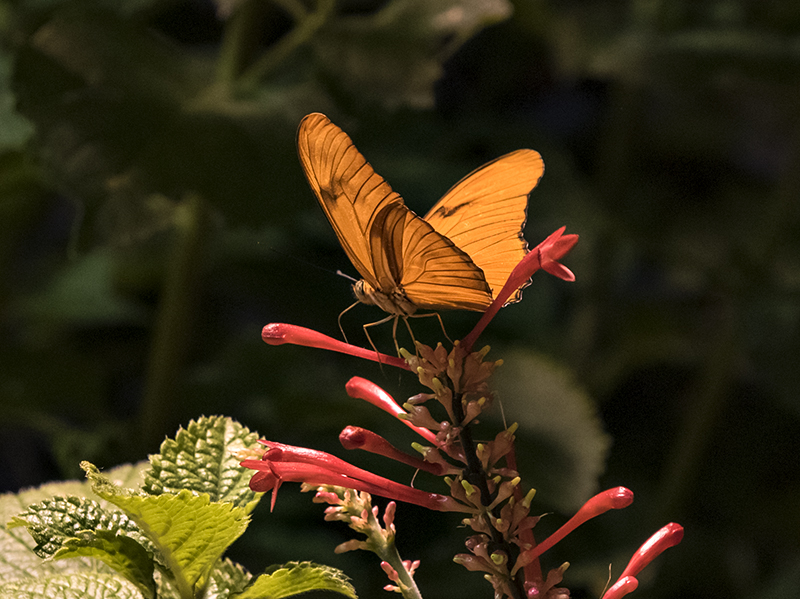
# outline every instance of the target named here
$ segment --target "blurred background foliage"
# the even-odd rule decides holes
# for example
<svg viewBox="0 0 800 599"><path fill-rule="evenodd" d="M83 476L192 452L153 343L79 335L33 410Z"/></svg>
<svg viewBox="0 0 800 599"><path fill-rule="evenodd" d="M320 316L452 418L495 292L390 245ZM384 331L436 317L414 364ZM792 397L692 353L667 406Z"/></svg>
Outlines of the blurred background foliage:
<svg viewBox="0 0 800 599"><path fill-rule="evenodd" d="M308 111L323 111L344 128L375 167L420 214L465 173L502 153L528 146L541 151L548 170L530 200L526 238L534 245L563 223L582 240L565 262L578 274L575 285L537 274L522 303L504 309L484 336L495 358L507 358L498 380L508 421L520 421L520 459L527 483L538 488L541 537L598 488L625 484L636 492L635 506L586 527L546 556L549 568L571 560L566 582L576 596L599 596L611 562L616 576L635 546L669 520L687 528L683 544L665 556L637 592L640 597L794 597L800 585L800 202L800 3L792 0L327 0L1 0L0 7L0 481L5 491L77 475L83 458L104 466L141 459L177 427L202 414L229 414L265 437L337 452L337 432L348 423L373 428L404 448L412 439L404 429L345 396L343 384L354 374L372 378L400 399L419 391L414 380L350 358L302 348L265 346L258 335L266 322L289 321L338 337L337 316L352 300L348 282L334 274L338 268L355 275L304 180L294 149L295 126ZM384 576L367 555L331 554L350 532L321 522L321 508L286 486L274 514L258 509L254 527L235 546L235 558L255 569L290 559L312 559L345 569L363 597L379 596ZM422 562L417 578L429 598L490 597L490 588L450 561L464 539L456 518L430 519L421 511L402 505L398 515L401 553ZM342 318L350 340L365 344L360 326L382 315L361 306ZM411 473L367 456L347 458L408 483ZM467 334L475 314L442 314L451 337ZM425 321L414 322L417 338L436 343L438 329ZM374 334L379 347L392 347L386 326ZM485 429L494 436L500 417Z"/></svg>

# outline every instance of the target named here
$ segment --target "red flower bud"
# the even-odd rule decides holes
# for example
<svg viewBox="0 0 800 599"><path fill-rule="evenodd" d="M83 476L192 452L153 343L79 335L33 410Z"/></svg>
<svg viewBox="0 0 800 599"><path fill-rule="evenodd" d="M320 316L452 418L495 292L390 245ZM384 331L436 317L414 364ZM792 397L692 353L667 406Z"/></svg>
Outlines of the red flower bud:
<svg viewBox="0 0 800 599"><path fill-rule="evenodd" d="M631 504L633 500L633 492L624 487L617 487L597 494L585 503L578 512L554 533L544 541L531 549L521 554L517 567L526 565L556 544L579 526L591 519L612 509L621 509Z"/></svg>
<svg viewBox="0 0 800 599"><path fill-rule="evenodd" d="M346 390L349 396L358 399L362 399L400 419L404 424L419 434L430 443L436 443L436 435L429 430L415 425L407 419L407 414L388 393L374 383L361 377L352 377L346 385Z"/></svg>

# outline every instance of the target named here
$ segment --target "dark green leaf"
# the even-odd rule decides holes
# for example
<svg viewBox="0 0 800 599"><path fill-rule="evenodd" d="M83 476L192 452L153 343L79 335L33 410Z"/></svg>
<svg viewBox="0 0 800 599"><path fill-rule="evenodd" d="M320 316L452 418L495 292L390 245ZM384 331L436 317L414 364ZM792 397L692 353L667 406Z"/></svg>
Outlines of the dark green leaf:
<svg viewBox="0 0 800 599"><path fill-rule="evenodd" d="M362 101L379 104L392 110L402 107L431 108L434 101L434 84L441 77L443 62L465 41L483 27L507 18L511 13L511 5L504 0L485 1L479 0L450 0L435 2L424 0L393 0L374 15L341 17L322 28L312 41L316 58L326 72L348 93Z"/></svg>
<svg viewBox="0 0 800 599"><path fill-rule="evenodd" d="M605 469L605 462L610 446L610 439L604 430L592 400L566 368L535 352L518 349L505 354L503 364L495 373L493 382L502 399L505 416L511 421L519 421L517 460L525 480L539 491L541 496L548 504L568 513L577 509L597 490L598 479Z"/></svg>
<svg viewBox="0 0 800 599"><path fill-rule="evenodd" d="M11 520L12 526L25 526L38 544L33 550L42 558L52 557L68 539L79 537L85 531L105 531L115 535L127 536L150 548L152 553L152 546L142 534L137 525L121 511L104 509L96 501L84 497L70 496L61 497L57 496L28 506L26 510Z"/></svg>
<svg viewBox="0 0 800 599"><path fill-rule="evenodd" d="M240 565L233 562L226 558L222 558L214 567L209 576L209 585L206 591L205 599L226 599L235 593L241 592L252 579L252 575Z"/></svg>

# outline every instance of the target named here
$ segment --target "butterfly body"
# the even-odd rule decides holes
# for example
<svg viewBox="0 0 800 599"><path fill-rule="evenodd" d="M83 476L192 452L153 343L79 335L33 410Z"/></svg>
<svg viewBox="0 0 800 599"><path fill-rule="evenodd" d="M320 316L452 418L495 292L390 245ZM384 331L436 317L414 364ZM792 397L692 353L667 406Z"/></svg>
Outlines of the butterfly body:
<svg viewBox="0 0 800 599"><path fill-rule="evenodd" d="M396 287L388 292L374 289L366 280L362 279L354 283L352 289L357 300L362 303L369 305L375 305L391 315L400 316L411 316L416 312L417 306L410 301L401 287Z"/></svg>
<svg viewBox="0 0 800 599"><path fill-rule="evenodd" d="M343 131L322 114L314 113L303 118L298 131L298 153L308 181L345 251L362 278L352 286L356 297L362 303L376 305L393 316L410 316L418 310L461 309L483 311L488 307L514 267L527 252L527 244L522 236L529 194L543 173L543 163L538 153L532 150L518 150L492 161L469 174L446 193L423 219L408 209L400 196L376 173ZM519 301L523 285L507 303Z"/></svg>

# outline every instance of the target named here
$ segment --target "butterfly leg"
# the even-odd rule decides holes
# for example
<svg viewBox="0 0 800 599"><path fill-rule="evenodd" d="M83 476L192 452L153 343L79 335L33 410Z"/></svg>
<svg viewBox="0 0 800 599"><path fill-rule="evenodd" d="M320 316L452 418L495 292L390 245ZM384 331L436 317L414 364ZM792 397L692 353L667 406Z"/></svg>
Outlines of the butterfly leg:
<svg viewBox="0 0 800 599"><path fill-rule="evenodd" d="M403 316L403 320L412 340L413 345L415 350L415 355L419 356L418 351L417 342L415 338L409 322L408 320L409 316ZM400 356L399 349L397 348L398 354ZM397 346L396 338L395 343Z"/></svg>
<svg viewBox="0 0 800 599"><path fill-rule="evenodd" d="M390 315L380 320L372 323L364 324L362 328L371 346L378 356L378 360L380 365L380 353L377 349L368 332L368 328L382 324L389 321L389 320L394 319L393 335L396 331L397 321L398 315ZM395 345L397 345L396 340L396 334L395 337Z"/></svg>
<svg viewBox="0 0 800 599"><path fill-rule="evenodd" d="M345 342L348 343L350 342L348 341L341 322L343 315L361 302L357 301L342 311L339 315L337 321L341 332Z"/></svg>
<svg viewBox="0 0 800 599"><path fill-rule="evenodd" d="M441 317L438 312L434 312L433 314L437 317L438 320L443 333L445 337L452 346L453 342L450 338L446 331L442 321Z"/></svg>
<svg viewBox="0 0 800 599"><path fill-rule="evenodd" d="M399 317L396 315L393 324L393 338L397 356L401 356L400 351L399 345L397 339L397 328ZM407 317L403 316L403 319L408 327ZM413 334L412 337L413 340ZM410 333L410 328L409 331Z"/></svg>
<svg viewBox="0 0 800 599"><path fill-rule="evenodd" d="M420 314L414 314L409 317L416 318L421 318L435 316L438 320L443 333L446 338L451 345L453 342L450 338L446 331L442 321L441 317L438 312L430 312L432 313ZM413 333L412 338L413 340Z"/></svg>

